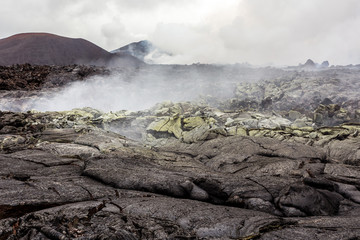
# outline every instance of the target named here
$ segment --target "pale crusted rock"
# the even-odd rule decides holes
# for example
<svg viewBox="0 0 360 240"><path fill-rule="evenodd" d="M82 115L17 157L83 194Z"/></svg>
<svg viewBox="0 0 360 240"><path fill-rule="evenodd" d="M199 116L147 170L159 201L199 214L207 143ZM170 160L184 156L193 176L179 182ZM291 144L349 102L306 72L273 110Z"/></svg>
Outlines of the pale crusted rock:
<svg viewBox="0 0 360 240"><path fill-rule="evenodd" d="M288 120L284 118L277 117L273 116L275 117L270 117L270 118L259 121L259 127L262 128L279 128L289 126L291 125L291 121Z"/></svg>
<svg viewBox="0 0 360 240"><path fill-rule="evenodd" d="M181 121L183 121L183 129L186 130L191 130L195 128L206 124L206 123L203 118L202 118L198 116L194 117L191 117L185 118Z"/></svg>
<svg viewBox="0 0 360 240"><path fill-rule="evenodd" d="M289 114L289 119L293 121L294 121L302 117L302 114L297 111L291 110L290 112L289 110L288 116Z"/></svg>
<svg viewBox="0 0 360 240"><path fill-rule="evenodd" d="M176 137L180 139L181 139L182 134L181 123L181 118L177 117L175 118L168 118L160 119L159 121L155 121L148 126L147 131L151 131L155 132L172 134Z"/></svg>
<svg viewBox="0 0 360 240"><path fill-rule="evenodd" d="M0 151L11 151L19 149L19 147L25 146L26 140L27 139L22 136L16 135L0 135Z"/></svg>
<svg viewBox="0 0 360 240"><path fill-rule="evenodd" d="M76 144L70 143L58 143L42 142L36 145L36 149L40 149L62 157L70 157L86 159L86 158L93 157L100 155L100 154L99 150L93 147Z"/></svg>
<svg viewBox="0 0 360 240"><path fill-rule="evenodd" d="M247 135L247 130L241 127L235 126L230 127L226 128L227 133L229 136L233 136L237 135L242 136L247 136L248 134Z"/></svg>
<svg viewBox="0 0 360 240"><path fill-rule="evenodd" d="M341 141L337 140L330 142L330 143L327 147L328 154L329 158L330 159L335 162L341 162L347 164L355 165L359 166L360 164L360 138L349 138L351 139L346 139Z"/></svg>

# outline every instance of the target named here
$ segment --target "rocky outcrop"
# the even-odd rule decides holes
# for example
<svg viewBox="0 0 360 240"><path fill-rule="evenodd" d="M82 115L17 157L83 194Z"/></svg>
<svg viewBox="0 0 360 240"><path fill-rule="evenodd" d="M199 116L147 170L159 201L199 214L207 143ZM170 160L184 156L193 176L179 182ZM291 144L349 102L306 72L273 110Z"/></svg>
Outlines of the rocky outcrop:
<svg viewBox="0 0 360 240"><path fill-rule="evenodd" d="M174 138L160 144L146 145L101 128L112 122L124 119L116 115L105 114L91 109L80 109L67 112L27 113L1 112L0 141L0 186L2 190L0 204L0 234L3 239L68 239L72 238L83 239L109 238L120 239L146 239L189 238L210 239L255 238L259 239L286 238L290 235L295 239L312 238L327 239L342 236L360 236L360 232L354 227L360 207L359 188L360 171L358 167L358 135L354 134L358 126L353 125L351 129L330 127L311 131L312 135L321 133L334 138L328 142L311 146L287 140L277 140L271 137L217 135L216 137L187 142L176 138L176 134L183 135L199 127L220 124L222 118L214 116L212 122L208 115L188 117L152 117L150 125L163 125L168 134L172 133ZM342 131L353 131L351 136L343 133L343 138L339 137ZM271 131L287 131L278 128ZM127 113L135 119L135 114ZM259 128L259 132L267 130Z"/></svg>
<svg viewBox="0 0 360 240"><path fill-rule="evenodd" d="M357 92L360 87L356 77L359 73L357 68L351 69L342 68L334 69L313 71L293 72L292 77L279 77L272 80L253 83L239 83L236 90L236 98L224 103L221 109L231 109L229 110L241 109L253 111L257 109L280 112L285 111L296 111L314 119L318 126L338 125L340 123L357 120L356 113L360 106Z"/></svg>
<svg viewBox="0 0 360 240"><path fill-rule="evenodd" d="M61 66L39 66L27 64L21 64L23 65L4 66L0 66L0 109L2 110L21 111L33 109L33 103L41 98L48 99L63 88L76 81L83 81L86 79L96 76L106 77L110 74L109 70L103 67L77 65Z"/></svg>
<svg viewBox="0 0 360 240"><path fill-rule="evenodd" d="M329 67L330 63L329 65L329 61L323 61L320 66L321 68L325 68Z"/></svg>
<svg viewBox="0 0 360 240"><path fill-rule="evenodd" d="M135 57L145 62L150 64L163 63L162 58L167 58L167 59L172 56L172 54L165 51L152 44L149 40L143 40L138 42L134 42L119 48L112 51L111 52L115 54L127 54Z"/></svg>
<svg viewBox="0 0 360 240"><path fill-rule="evenodd" d="M109 71L102 67L94 67L77 65L61 66L38 66L27 64L21 64L23 65L4 66L0 66L0 90L14 91L15 90L21 90L25 91L38 90L45 88L54 88L63 86L74 81L79 81L91 76L98 75L105 75L109 74Z"/></svg>
<svg viewBox="0 0 360 240"><path fill-rule="evenodd" d="M305 63L305 64L301 66L307 68L312 68L316 67L316 65L314 61L310 59L308 59Z"/></svg>
<svg viewBox="0 0 360 240"><path fill-rule="evenodd" d="M316 69L317 68L325 68L329 67L329 62L327 61L323 61L320 65L319 63L315 63L313 60L309 59L303 64L299 64L299 67L303 69L312 70Z"/></svg>
<svg viewBox="0 0 360 240"><path fill-rule="evenodd" d="M264 81L238 84L235 97L231 100L205 96L197 102L164 102L144 111L115 111L106 113L91 107L59 112L0 112L0 239L290 239L357 239L360 235L357 225L360 211L360 141L359 106L355 75L359 69L331 69L306 72L268 71L285 76ZM2 102L24 110L28 104L23 97L37 98L39 91L3 91ZM253 76L252 69L242 70L243 76ZM70 66L70 75L78 76ZM43 98L49 92L41 91ZM45 79L43 86L51 83ZM172 67L173 72L182 68Z"/></svg>

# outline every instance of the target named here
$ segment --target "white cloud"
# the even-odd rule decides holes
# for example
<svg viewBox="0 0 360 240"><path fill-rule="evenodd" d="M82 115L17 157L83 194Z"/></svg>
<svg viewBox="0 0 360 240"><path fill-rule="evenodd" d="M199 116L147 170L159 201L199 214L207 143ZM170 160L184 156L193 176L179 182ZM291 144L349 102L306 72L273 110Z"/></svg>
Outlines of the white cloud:
<svg viewBox="0 0 360 240"><path fill-rule="evenodd" d="M140 0L64 0L60 1L46 0L3 0L0 10L0 39L21 32L31 32L35 31L48 32L71 37L79 37L84 38L108 50L112 50L134 41L148 39L168 51L179 54L172 61L182 63L205 62L248 62L256 64L296 64L304 61L308 58L312 58L316 61L328 60L334 64L360 63L359 31L360 27L360 1L356 0L245 0Z"/></svg>

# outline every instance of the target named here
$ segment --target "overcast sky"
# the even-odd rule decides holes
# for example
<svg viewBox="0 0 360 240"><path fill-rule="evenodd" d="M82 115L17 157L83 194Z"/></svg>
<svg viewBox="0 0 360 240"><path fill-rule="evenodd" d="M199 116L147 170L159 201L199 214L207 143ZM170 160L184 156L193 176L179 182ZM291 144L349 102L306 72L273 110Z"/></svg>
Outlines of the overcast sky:
<svg viewBox="0 0 360 240"><path fill-rule="evenodd" d="M147 39L163 49L176 54L171 63L237 63L248 62L254 64L296 65L310 58L317 62L327 60L332 64L360 64L360 0L354 0L56 0L1 0L0 13L0 39L22 32L48 32L69 37L86 39L110 51L132 42Z"/></svg>

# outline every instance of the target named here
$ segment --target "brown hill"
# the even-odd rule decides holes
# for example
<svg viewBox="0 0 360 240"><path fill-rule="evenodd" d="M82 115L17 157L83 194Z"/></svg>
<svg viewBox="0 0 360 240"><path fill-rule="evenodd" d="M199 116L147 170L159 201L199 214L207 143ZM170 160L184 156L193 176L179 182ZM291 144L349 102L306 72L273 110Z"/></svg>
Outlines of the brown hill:
<svg viewBox="0 0 360 240"><path fill-rule="evenodd" d="M92 43L86 40L82 39L69 38L47 33L22 33L6 38L0 40L0 65L6 66L8 65L29 63L35 65L61 65L82 64L105 65L109 63L117 62L122 65L126 64L127 65L139 64L139 61L126 55L122 56L116 55L116 56Z"/></svg>

